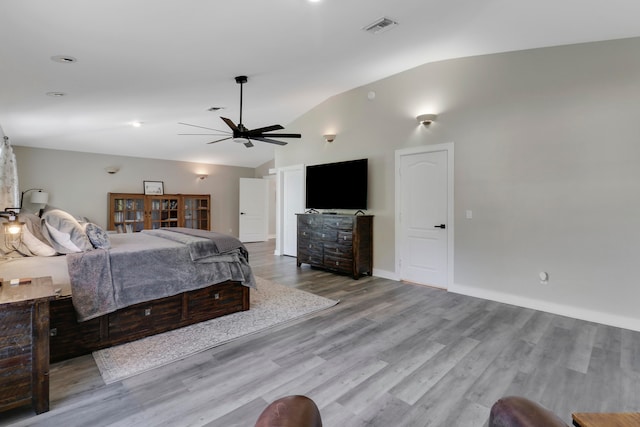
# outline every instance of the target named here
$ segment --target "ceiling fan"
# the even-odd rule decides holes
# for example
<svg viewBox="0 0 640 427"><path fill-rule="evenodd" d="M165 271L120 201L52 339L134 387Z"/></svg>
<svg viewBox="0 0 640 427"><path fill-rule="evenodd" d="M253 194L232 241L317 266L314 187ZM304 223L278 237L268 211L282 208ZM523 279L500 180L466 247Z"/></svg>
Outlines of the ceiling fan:
<svg viewBox="0 0 640 427"><path fill-rule="evenodd" d="M301 134L287 133L268 133L285 128L278 124L250 130L242 123L243 101L243 86L248 80L247 76L237 76L235 79L236 83L240 84L240 117L238 125L228 118L220 117L229 127L232 132L224 131L186 123L178 122L180 124L210 130L228 135L223 138L209 142L208 145L230 139L242 143L249 148L254 146L251 140L286 146L287 142L276 140L271 138L301 138ZM178 134L181 135L216 135L214 134Z"/></svg>

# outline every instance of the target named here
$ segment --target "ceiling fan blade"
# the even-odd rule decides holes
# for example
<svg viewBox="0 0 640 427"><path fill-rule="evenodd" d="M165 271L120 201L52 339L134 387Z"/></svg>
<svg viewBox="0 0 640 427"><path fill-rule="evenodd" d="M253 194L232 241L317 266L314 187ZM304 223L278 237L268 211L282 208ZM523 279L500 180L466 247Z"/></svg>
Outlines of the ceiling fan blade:
<svg viewBox="0 0 640 427"><path fill-rule="evenodd" d="M285 128L280 125L275 125L269 126L250 130L249 133L251 135L259 134L261 133L284 129Z"/></svg>
<svg viewBox="0 0 640 427"><path fill-rule="evenodd" d="M207 143L207 144L211 144L222 141L227 140L233 138L231 137L227 137L213 141Z"/></svg>
<svg viewBox="0 0 640 427"><path fill-rule="evenodd" d="M253 142L252 144L250 140L246 140L248 141L244 143L245 147L250 148L254 146Z"/></svg>
<svg viewBox="0 0 640 427"><path fill-rule="evenodd" d="M211 136L216 136L221 135L219 136L226 135L230 135L230 133L228 132L223 132L225 133L215 134L210 133L206 134L196 134L194 133L190 134L180 133L176 135L183 136L190 136L188 135L195 136L204 136L202 135Z"/></svg>
<svg viewBox="0 0 640 427"><path fill-rule="evenodd" d="M273 133L269 134L263 134L259 136L265 137L269 137L286 138L301 138L301 134L296 134L278 133Z"/></svg>
<svg viewBox="0 0 640 427"><path fill-rule="evenodd" d="M223 117L219 117L235 132L239 132L240 130L230 119Z"/></svg>
<svg viewBox="0 0 640 427"><path fill-rule="evenodd" d="M180 122L177 123L179 124L194 127L205 129L213 131L225 133L229 133L230 132L226 131L215 129L197 125Z"/></svg>
<svg viewBox="0 0 640 427"><path fill-rule="evenodd" d="M287 145L287 142L274 140L272 139L261 137L252 137L251 139L264 142L280 145Z"/></svg>

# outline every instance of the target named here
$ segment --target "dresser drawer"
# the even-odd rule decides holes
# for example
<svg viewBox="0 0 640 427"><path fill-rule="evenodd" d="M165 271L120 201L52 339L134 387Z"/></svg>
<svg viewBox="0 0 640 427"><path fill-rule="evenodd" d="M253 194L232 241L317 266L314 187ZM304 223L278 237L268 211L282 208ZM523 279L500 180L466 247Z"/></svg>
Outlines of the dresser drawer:
<svg viewBox="0 0 640 427"><path fill-rule="evenodd" d="M176 324L180 322L182 309L182 299L180 295L165 298L148 303L143 303L124 308L115 313L109 314L108 317L109 339L117 341L121 337L129 339L133 336L147 334L151 331L158 332L169 330Z"/></svg>
<svg viewBox="0 0 640 427"><path fill-rule="evenodd" d="M31 340L31 312L28 307L8 307L2 306L0 314L0 408L9 407L15 402L25 402L30 401L31 395L32 367Z"/></svg>
<svg viewBox="0 0 640 427"><path fill-rule="evenodd" d="M351 217L347 217L339 216L341 217L329 218L325 218L324 223L324 227L337 230L353 230L353 220Z"/></svg>
<svg viewBox="0 0 640 427"><path fill-rule="evenodd" d="M323 265L327 268L338 271L346 273L351 273L353 270L353 259L334 255L325 253Z"/></svg>
<svg viewBox="0 0 640 427"><path fill-rule="evenodd" d="M243 310L243 298L242 294L233 289L235 285L226 283L222 283L216 286L209 287L198 290L192 291L183 296L186 300L187 312L184 316L187 320L197 322L207 320L211 318L211 314L215 313L220 316L233 312Z"/></svg>
<svg viewBox="0 0 640 427"><path fill-rule="evenodd" d="M313 228L305 226L300 226L298 229L298 238L307 239L315 239L319 237L321 228Z"/></svg>
<svg viewBox="0 0 640 427"><path fill-rule="evenodd" d="M325 256L329 256L338 257L350 262L353 260L353 249L351 245L333 244L326 243L324 246L324 252Z"/></svg>
<svg viewBox="0 0 640 427"><path fill-rule="evenodd" d="M319 234L318 239L322 240L324 242L335 242L337 239L338 234L337 230L324 227L322 230Z"/></svg>
<svg viewBox="0 0 640 427"><path fill-rule="evenodd" d="M93 319L82 322L78 322L75 310L73 306L71 296L55 299L50 302L50 358L51 362L55 362L67 359L88 353L101 340L100 329L100 319Z"/></svg>
<svg viewBox="0 0 640 427"><path fill-rule="evenodd" d="M353 237L353 233L349 231L338 231L336 241L341 244L350 246L352 245Z"/></svg>
<svg viewBox="0 0 640 427"><path fill-rule="evenodd" d="M312 251L304 249L299 248L297 254L297 261L300 263L306 263L312 265L321 265L323 259L322 255L322 251Z"/></svg>
<svg viewBox="0 0 640 427"><path fill-rule="evenodd" d="M323 221L322 217L315 215L297 215L298 220L297 223L299 228L305 227L308 228L318 228L322 227Z"/></svg>

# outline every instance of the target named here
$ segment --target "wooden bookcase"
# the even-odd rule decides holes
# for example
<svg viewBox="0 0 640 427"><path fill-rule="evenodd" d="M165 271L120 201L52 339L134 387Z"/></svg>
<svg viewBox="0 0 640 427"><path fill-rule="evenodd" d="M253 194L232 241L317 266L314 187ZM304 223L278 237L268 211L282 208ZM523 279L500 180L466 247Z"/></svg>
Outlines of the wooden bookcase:
<svg viewBox="0 0 640 427"><path fill-rule="evenodd" d="M144 229L155 229L165 227L180 227L210 230L210 195L184 195L180 194L168 195L148 195L129 193L109 193L109 218L108 229L122 233L138 232Z"/></svg>

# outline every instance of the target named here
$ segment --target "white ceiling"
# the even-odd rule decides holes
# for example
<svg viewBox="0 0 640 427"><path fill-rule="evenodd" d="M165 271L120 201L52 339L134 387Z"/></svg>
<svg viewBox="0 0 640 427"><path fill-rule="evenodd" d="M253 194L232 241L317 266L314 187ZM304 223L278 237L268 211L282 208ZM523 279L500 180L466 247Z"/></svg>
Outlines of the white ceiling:
<svg viewBox="0 0 640 427"><path fill-rule="evenodd" d="M278 123L284 126L329 97L424 63L458 57L547 46L640 36L640 2L632 0L534 0L321 0L317 2L299 0L1 0L0 13L0 124L13 145L255 167L273 158L273 151L282 148L259 142L249 149L231 140L207 145L214 137L176 135L196 130L177 123L184 122L225 130L220 115L239 121L239 88L233 77L246 74L250 80L244 87L244 124L250 129ZM400 23L395 29L372 36L361 29L381 17L388 17ZM77 63L65 64L50 60L53 55L75 56ZM46 92L64 92L64 97L45 96ZM140 129L129 126L132 121L144 122ZM206 111L213 106L225 107L219 112Z"/></svg>

